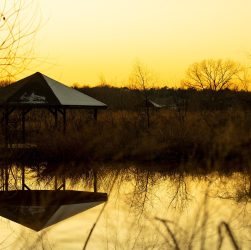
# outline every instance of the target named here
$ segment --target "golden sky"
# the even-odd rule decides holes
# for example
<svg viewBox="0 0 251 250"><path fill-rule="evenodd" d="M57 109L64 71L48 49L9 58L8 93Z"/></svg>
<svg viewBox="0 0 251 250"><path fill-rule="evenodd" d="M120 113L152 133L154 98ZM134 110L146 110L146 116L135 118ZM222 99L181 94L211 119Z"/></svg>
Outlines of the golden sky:
<svg viewBox="0 0 251 250"><path fill-rule="evenodd" d="M251 52L251 0L245 0L70 0L38 0L42 24L38 32L35 43L35 54L41 61L33 71L39 71L69 85L76 83L95 85L100 82L100 77L105 78L108 83L119 86L127 84L135 62L139 61L147 65L150 70L156 75L159 83L171 86L178 86L189 65L200 60L211 58L232 59L246 64L251 62L247 55Z"/></svg>

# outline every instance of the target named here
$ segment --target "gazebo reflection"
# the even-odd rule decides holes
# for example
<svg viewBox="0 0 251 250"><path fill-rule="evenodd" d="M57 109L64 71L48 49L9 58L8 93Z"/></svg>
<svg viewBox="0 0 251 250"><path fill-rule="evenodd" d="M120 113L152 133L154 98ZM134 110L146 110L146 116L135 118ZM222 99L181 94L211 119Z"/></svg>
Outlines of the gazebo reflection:
<svg viewBox="0 0 251 250"><path fill-rule="evenodd" d="M93 176L93 186L94 192L84 191L66 190L66 181L64 175L61 179L62 183L63 184L59 185L60 183L56 173L53 178L55 181L54 186L54 190L32 190L25 182L25 175L26 171L24 166L21 167L21 178L19 175L11 176L15 179L21 179L20 186L22 190L11 190L10 184L11 180L9 173L10 166L2 168L2 191L0 191L0 216L20 224L36 231L39 231L56 223L101 204L107 201L107 194L103 193L97 192L97 179L96 172Z"/></svg>
<svg viewBox="0 0 251 250"><path fill-rule="evenodd" d="M39 231L54 224L66 219L81 212L85 211L102 203L107 201L107 194L105 193L86 192L82 191L60 190L17 190L13 191L0 191L0 215L10 220L37 231Z"/></svg>

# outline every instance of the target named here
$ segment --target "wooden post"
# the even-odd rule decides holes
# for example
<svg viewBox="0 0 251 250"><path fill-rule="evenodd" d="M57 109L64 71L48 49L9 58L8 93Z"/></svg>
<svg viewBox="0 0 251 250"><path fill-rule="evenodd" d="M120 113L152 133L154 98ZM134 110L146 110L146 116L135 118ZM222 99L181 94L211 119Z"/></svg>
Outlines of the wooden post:
<svg viewBox="0 0 251 250"><path fill-rule="evenodd" d="M9 138L10 140L9 135L9 117L11 114L15 109L16 108L10 108L10 109L7 107L5 107L4 114L4 127L5 133L4 131L5 135L4 134L5 141L5 145L7 148L10 141Z"/></svg>
<svg viewBox="0 0 251 250"><path fill-rule="evenodd" d="M22 109L22 143L25 143L26 141L26 131L25 122L25 118L27 113L30 112L31 108L26 108L28 109Z"/></svg>
<svg viewBox="0 0 251 250"><path fill-rule="evenodd" d="M22 111L22 143L24 143L25 145L26 140L25 125L25 113L26 115L24 108Z"/></svg>
<svg viewBox="0 0 251 250"><path fill-rule="evenodd" d="M9 116L8 109L6 108L4 112L4 122L5 138L5 145L6 149L8 147L9 137L9 128L8 130Z"/></svg>
<svg viewBox="0 0 251 250"><path fill-rule="evenodd" d="M150 125L150 117L149 106L149 102L147 98L146 99L146 108L147 122L147 126L149 129Z"/></svg>
<svg viewBox="0 0 251 250"><path fill-rule="evenodd" d="M97 121L98 111L97 109L94 109L94 120Z"/></svg>
<svg viewBox="0 0 251 250"><path fill-rule="evenodd" d="M57 108L55 108L54 119L55 117L55 128L57 128L58 124L58 115Z"/></svg>
<svg viewBox="0 0 251 250"><path fill-rule="evenodd" d="M97 173L94 169L93 171L93 179L94 183L93 181L94 187L94 191L96 194L97 190Z"/></svg>
<svg viewBox="0 0 251 250"><path fill-rule="evenodd" d="M22 168L21 172L22 170L22 190L25 190L25 168L23 164Z"/></svg>
<svg viewBox="0 0 251 250"><path fill-rule="evenodd" d="M64 107L63 112L63 131L65 134L66 130L66 110Z"/></svg>
<svg viewBox="0 0 251 250"><path fill-rule="evenodd" d="M5 168L5 191L8 191L8 188L9 184L8 186L9 182L9 178L8 167L7 165Z"/></svg>
<svg viewBox="0 0 251 250"><path fill-rule="evenodd" d="M63 174L63 190L67 189L66 188L66 181L65 174Z"/></svg>
<svg viewBox="0 0 251 250"><path fill-rule="evenodd" d="M2 191L4 191L4 170L5 169L1 168L1 181L2 187Z"/></svg>
<svg viewBox="0 0 251 250"><path fill-rule="evenodd" d="M58 177L56 172L55 174L55 178L54 189L57 190L58 188Z"/></svg>

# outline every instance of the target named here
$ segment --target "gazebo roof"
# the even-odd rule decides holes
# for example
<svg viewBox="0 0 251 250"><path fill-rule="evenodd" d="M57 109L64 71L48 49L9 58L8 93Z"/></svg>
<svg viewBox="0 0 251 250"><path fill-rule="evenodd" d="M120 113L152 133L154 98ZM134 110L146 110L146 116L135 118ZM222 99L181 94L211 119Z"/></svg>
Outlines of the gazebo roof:
<svg viewBox="0 0 251 250"><path fill-rule="evenodd" d="M58 106L62 106L70 108L106 108L107 105L79 91L65 85L47 76L37 72L10 85L2 88L0 88L0 106L34 106L39 107Z"/></svg>

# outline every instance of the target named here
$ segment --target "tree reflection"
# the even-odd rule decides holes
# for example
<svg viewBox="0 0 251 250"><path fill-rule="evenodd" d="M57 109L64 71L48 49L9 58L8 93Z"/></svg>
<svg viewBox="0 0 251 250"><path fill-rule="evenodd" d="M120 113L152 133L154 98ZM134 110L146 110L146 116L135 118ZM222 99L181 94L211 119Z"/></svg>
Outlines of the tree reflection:
<svg viewBox="0 0 251 250"><path fill-rule="evenodd" d="M246 244L250 232L249 199L245 198L249 192L250 184L249 176L236 173L229 176L222 176L216 173L205 176L200 175L194 176L182 173L169 174L153 171L151 167L145 168L138 166L121 164L113 165L100 164L90 165L72 163L60 165L44 163L27 168L27 174L36 180L27 180L30 186L41 188L53 186L56 173L59 182L66 177L68 189L93 190L94 178L96 176L97 187L98 191L108 192L109 196L108 202L98 210L98 214L84 236L80 239L82 246L87 245L90 249L94 248L96 242L102 242L103 248L132 249L222 249L227 247L235 249ZM9 179L13 172L18 178L11 180L10 188L14 188L19 185L20 176L18 167L13 165L8 167ZM49 248L49 239L47 248L47 234L37 238L37 244L43 245L44 250ZM30 246L35 246L34 240ZM0 185L3 186L2 176ZM46 232L50 233L51 227ZM1 172L1 176L6 175Z"/></svg>
<svg viewBox="0 0 251 250"><path fill-rule="evenodd" d="M233 200L239 203L243 203L244 204L248 203L251 199L250 189L251 183L250 176L248 175L237 173L235 173L229 176L217 176L213 177L214 179L215 186L218 188L214 188L211 195L214 197L217 197L223 199ZM228 180L231 179L231 181Z"/></svg>

